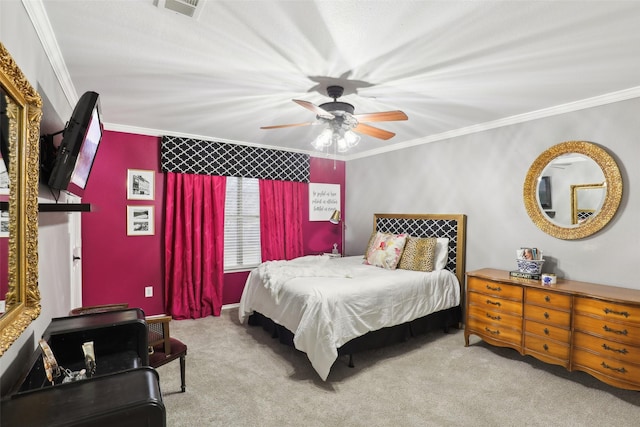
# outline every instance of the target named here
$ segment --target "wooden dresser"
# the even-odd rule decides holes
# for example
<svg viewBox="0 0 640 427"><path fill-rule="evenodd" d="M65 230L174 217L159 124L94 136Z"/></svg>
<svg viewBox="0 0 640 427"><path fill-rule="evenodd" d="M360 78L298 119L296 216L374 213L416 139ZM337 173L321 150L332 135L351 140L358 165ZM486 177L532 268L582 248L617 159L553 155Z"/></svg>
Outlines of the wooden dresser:
<svg viewBox="0 0 640 427"><path fill-rule="evenodd" d="M636 290L561 279L553 286L543 286L537 281L509 277L509 271L490 269L482 269L467 273L465 324L465 346L469 346L469 335L474 334L493 345L513 348L524 355L530 355L542 361L563 366L570 371L579 370L586 372L606 383L623 389L640 390L640 290Z"/></svg>

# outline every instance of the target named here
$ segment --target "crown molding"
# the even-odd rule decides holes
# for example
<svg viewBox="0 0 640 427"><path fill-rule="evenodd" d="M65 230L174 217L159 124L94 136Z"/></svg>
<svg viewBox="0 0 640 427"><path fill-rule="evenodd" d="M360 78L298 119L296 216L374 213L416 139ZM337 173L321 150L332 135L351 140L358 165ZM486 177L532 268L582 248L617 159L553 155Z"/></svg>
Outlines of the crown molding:
<svg viewBox="0 0 640 427"><path fill-rule="evenodd" d="M75 105L79 99L78 95L67 68L45 9L42 0L21 0L24 6L38 36L58 81L70 105Z"/></svg>
<svg viewBox="0 0 640 427"><path fill-rule="evenodd" d="M429 143L503 127L567 113L614 103L640 97L640 86L631 88L552 107L482 123L437 134L430 135L426 137L360 153L346 156L344 161L349 161Z"/></svg>

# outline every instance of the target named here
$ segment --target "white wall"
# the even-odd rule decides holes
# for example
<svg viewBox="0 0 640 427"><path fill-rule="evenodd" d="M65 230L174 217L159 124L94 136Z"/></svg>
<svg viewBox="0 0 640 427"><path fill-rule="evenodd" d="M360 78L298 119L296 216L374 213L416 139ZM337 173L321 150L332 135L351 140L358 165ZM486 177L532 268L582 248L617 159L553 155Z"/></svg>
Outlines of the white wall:
<svg viewBox="0 0 640 427"><path fill-rule="evenodd" d="M635 247L640 239L640 201L637 190L640 185L640 144L637 139L640 134L640 99L616 103L410 148L390 153L349 161L346 166L346 249L349 254L362 253L372 229L373 213L463 213L467 215L467 271L488 267L509 270L515 269L514 252L520 246L533 246L543 250L547 261L545 267L553 267L556 272L570 279L640 289L635 270L639 258ZM530 219L523 204L523 183L529 167L542 152L553 145L570 140L587 140L604 147L619 164L624 185L622 202L617 214L603 230L588 238L571 241L556 239L540 231Z"/></svg>
<svg viewBox="0 0 640 427"><path fill-rule="evenodd" d="M38 270L42 309L41 314L0 358L0 386L3 393L13 384L31 356L39 338L42 334L52 318L67 315L70 301L69 242L69 214L61 213L40 213L39 218L39 261ZM62 129L64 123L58 118L70 115L72 109L63 93L22 2L18 0L0 0L0 40L8 50L31 84L42 97L45 104L41 133ZM48 192L40 190L41 200L51 200L52 196Z"/></svg>

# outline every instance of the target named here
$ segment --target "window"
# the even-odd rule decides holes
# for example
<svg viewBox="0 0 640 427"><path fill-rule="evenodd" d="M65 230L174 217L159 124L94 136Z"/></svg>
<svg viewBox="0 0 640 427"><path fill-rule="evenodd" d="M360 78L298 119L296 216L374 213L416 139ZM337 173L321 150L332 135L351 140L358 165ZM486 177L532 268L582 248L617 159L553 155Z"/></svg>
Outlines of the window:
<svg viewBox="0 0 640 427"><path fill-rule="evenodd" d="M227 177L226 185L224 243L224 271L253 268L261 262L259 184L257 179L249 178Z"/></svg>

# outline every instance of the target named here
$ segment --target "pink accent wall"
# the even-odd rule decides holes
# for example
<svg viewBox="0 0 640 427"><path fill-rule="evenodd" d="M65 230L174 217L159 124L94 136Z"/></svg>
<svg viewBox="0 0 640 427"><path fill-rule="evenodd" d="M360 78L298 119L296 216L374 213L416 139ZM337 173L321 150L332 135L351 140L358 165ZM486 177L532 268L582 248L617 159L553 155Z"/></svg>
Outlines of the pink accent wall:
<svg viewBox="0 0 640 427"><path fill-rule="evenodd" d="M5 300L5 296L8 290L8 243L9 237L0 237L0 300ZM8 202L9 196L7 195L0 195L0 201ZM0 162L2 158L0 155Z"/></svg>
<svg viewBox="0 0 640 427"><path fill-rule="evenodd" d="M147 315L164 313L163 289L164 273L163 241L164 201L164 175L160 171L160 139L156 137L106 131L99 149L82 201L92 205L92 212L82 213L83 270L83 305L92 305L123 302L128 302L130 306L141 307ZM334 225L328 222L308 222L308 192L303 209L303 235L305 254L312 254L330 251L335 242L342 248L341 225ZM155 234L151 236L126 236L126 209L127 205L152 205L155 211ZM155 197L153 201L127 200L126 183L128 169L152 170L156 172ZM311 182L341 184L341 206L344 208L345 162L320 158L311 158ZM249 272L226 273L224 279L223 304L238 303ZM145 286L153 286L153 298L144 297Z"/></svg>
<svg viewBox="0 0 640 427"><path fill-rule="evenodd" d="M0 237L0 300L5 300L5 297L8 290L8 237Z"/></svg>
<svg viewBox="0 0 640 427"><path fill-rule="evenodd" d="M303 224L303 230L305 254L313 254L327 252L331 252L334 243L338 243L338 249L342 252L342 223L335 225L327 221L308 221L309 215L309 210L308 191L305 200L305 206L303 214L306 220ZM346 218L344 209L345 203L345 162L313 157L311 160L311 174L310 179L312 183L318 183L339 184L341 189L341 199L340 203L342 219Z"/></svg>
<svg viewBox="0 0 640 427"><path fill-rule="evenodd" d="M147 315L163 313L163 209L164 175L160 173L160 147L158 138L117 132L105 132L81 201L92 204L92 212L82 213L83 277L83 305L91 305L127 302L130 306L142 308ZM127 173L128 169L155 170L155 200L127 200ZM127 236L126 205L154 206L155 218L154 225L155 234L151 236ZM153 297L145 298L145 286L153 286Z"/></svg>
<svg viewBox="0 0 640 427"><path fill-rule="evenodd" d="M0 300L4 300L8 290L9 290L9 237L0 237ZM3 193L0 197L0 202L9 202L9 195ZM0 156L0 161L2 161L2 156Z"/></svg>

